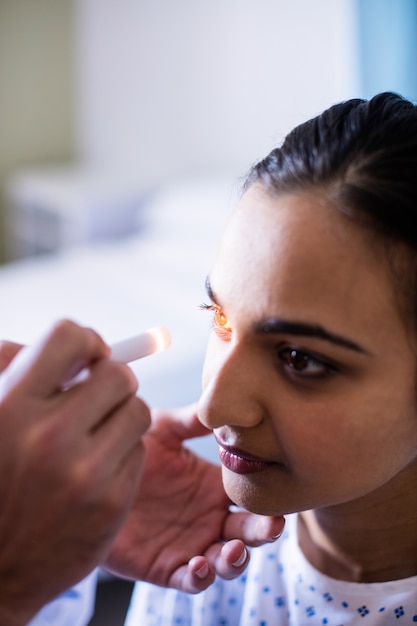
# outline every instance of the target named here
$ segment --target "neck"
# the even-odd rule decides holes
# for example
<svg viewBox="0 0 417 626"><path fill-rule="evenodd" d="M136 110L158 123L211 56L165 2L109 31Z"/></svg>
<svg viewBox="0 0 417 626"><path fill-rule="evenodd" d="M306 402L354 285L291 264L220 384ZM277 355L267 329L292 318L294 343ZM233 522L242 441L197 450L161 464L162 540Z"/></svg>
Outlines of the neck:
<svg viewBox="0 0 417 626"><path fill-rule="evenodd" d="M371 500L367 497L350 503L304 512L299 515L298 532L300 546L306 557L316 569L333 578L356 582L381 582L405 578L417 575L417 486L413 485L407 492L390 490L390 497L380 493ZM381 491L387 491L388 486Z"/></svg>

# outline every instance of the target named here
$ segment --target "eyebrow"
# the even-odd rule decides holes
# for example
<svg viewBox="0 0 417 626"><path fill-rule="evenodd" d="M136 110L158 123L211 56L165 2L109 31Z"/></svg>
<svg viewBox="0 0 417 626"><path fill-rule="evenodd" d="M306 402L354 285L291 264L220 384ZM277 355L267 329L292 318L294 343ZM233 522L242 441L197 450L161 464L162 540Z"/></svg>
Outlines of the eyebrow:
<svg viewBox="0 0 417 626"><path fill-rule="evenodd" d="M287 320L271 316L265 319L255 323L253 329L256 334L282 334L318 338L363 354L370 354L367 350L357 343L348 338L342 336L331 332L319 325L302 322ZM211 285L209 277L207 277L205 282L207 293L212 301L219 304Z"/></svg>
<svg viewBox="0 0 417 626"><path fill-rule="evenodd" d="M349 339L334 333L328 331L321 326L302 322L296 322L278 318L272 317L256 323L254 327L254 331L259 334L285 334L308 337L316 338L330 342L363 354L369 354L369 352L355 342Z"/></svg>

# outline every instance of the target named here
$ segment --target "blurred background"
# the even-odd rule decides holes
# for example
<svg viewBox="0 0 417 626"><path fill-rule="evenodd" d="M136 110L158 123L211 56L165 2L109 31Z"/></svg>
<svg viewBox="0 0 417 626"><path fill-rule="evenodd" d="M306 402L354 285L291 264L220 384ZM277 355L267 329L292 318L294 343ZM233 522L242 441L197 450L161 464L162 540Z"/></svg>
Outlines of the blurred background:
<svg viewBox="0 0 417 626"><path fill-rule="evenodd" d="M13 0L0 0L0 262L86 240L122 236L138 225L132 215L150 192L177 179L205 176L239 177L293 126L340 99L356 96L367 97L384 89L395 90L412 99L417 97L416 47L417 3L413 0L218 0L207 2L191 0Z"/></svg>
<svg viewBox="0 0 417 626"><path fill-rule="evenodd" d="M140 392L151 405L178 405L197 400L209 322L197 308L205 298L204 282L221 228L238 193L239 182L253 162L267 153L292 127L340 100L391 90L417 101L417 1L411 0L167 0L0 0L0 336L29 343L57 317L69 317L98 329L108 341L116 341L160 322L169 328L174 339L170 350L132 365L140 381ZM96 613L90 625L115 626L122 623L132 586L105 578L98 591ZM207 439L189 444L215 461L218 455Z"/></svg>

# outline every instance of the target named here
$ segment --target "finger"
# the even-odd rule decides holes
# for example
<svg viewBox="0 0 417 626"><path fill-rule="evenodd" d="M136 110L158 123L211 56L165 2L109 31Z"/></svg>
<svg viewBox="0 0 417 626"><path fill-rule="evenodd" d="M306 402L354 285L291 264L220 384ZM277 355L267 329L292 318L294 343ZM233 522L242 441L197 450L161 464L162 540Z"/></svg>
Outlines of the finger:
<svg viewBox="0 0 417 626"><path fill-rule="evenodd" d="M138 387L137 380L128 366L107 359L103 359L92 365L87 378L59 395L59 400L62 418L65 422L70 418L74 425L82 424L84 431L91 431L103 426L107 420L111 420L119 415L117 411L127 400L134 397Z"/></svg>
<svg viewBox="0 0 417 626"><path fill-rule="evenodd" d="M154 409L152 413L152 419L154 424L154 428L158 431L158 435L164 439L164 435L171 440L173 437L182 442L188 439L204 436L211 434L212 431L206 428L199 420L197 416L197 404L193 403L177 409L171 409L168 413L166 410ZM169 423L169 429L165 426Z"/></svg>
<svg viewBox="0 0 417 626"><path fill-rule="evenodd" d="M192 558L189 562L187 566L183 566L177 569L172 576L170 582L170 586L192 594L199 593L211 585L217 575L227 580L231 580L237 577L244 571L248 564L249 560L249 553L244 544L238 540L234 540L225 544L219 543L212 545L204 556L197 556Z"/></svg>
<svg viewBox="0 0 417 626"><path fill-rule="evenodd" d="M202 556L196 556L191 559L188 564L181 566L174 572L170 578L168 586L190 594L197 594L210 586L214 581L215 577L215 573L209 564L208 559Z"/></svg>
<svg viewBox="0 0 417 626"><path fill-rule="evenodd" d="M262 516L245 512L239 511L237 512L230 512L226 520L223 531L225 540L234 539L240 539L247 545L255 547L266 543L274 541L279 538L283 531L285 523L285 519L281 516L273 517Z"/></svg>
<svg viewBox="0 0 417 626"><path fill-rule="evenodd" d="M0 342L0 373L4 371L10 364L11 362L16 356L23 346L20 344L4 340Z"/></svg>
<svg viewBox="0 0 417 626"><path fill-rule="evenodd" d="M47 335L38 342L23 352L25 352L19 365L19 375L23 376L29 392L42 397L49 396L62 386L63 381L76 373L85 365L109 355L110 349L95 331L87 328L83 328L68 320L64 320L57 323Z"/></svg>
<svg viewBox="0 0 417 626"><path fill-rule="evenodd" d="M120 527L125 520L136 498L143 472L146 454L145 446L141 443L132 447L129 453L120 460L113 481L113 491L115 500L120 499L123 512L123 516L120 520Z"/></svg>
<svg viewBox="0 0 417 626"><path fill-rule="evenodd" d="M217 575L227 580L233 579L240 575L245 569L249 562L250 555L248 550L242 541L236 539L225 543L220 543L214 544L206 551L205 555L211 567Z"/></svg>
<svg viewBox="0 0 417 626"><path fill-rule="evenodd" d="M104 422L95 432L92 439L92 457L99 459L106 459L105 469L109 472L113 472L118 466L123 464L125 459L137 448L141 441L142 437L150 425L150 412L147 406L139 398L133 397L126 402L107 419Z"/></svg>
<svg viewBox="0 0 417 626"><path fill-rule="evenodd" d="M239 540L232 540L222 546L220 552L214 564L214 567L217 575L227 580L234 579L242 573L248 565L250 557L249 552L244 543Z"/></svg>

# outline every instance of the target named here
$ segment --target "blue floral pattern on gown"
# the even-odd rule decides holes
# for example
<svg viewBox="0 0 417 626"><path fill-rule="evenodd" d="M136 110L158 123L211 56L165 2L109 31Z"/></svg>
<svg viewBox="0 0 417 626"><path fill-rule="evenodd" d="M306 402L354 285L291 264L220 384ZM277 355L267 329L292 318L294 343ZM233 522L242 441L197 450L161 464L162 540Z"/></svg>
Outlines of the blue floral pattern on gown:
<svg viewBox="0 0 417 626"><path fill-rule="evenodd" d="M310 565L298 546L296 528L296 515L287 516L285 533L278 541L252 550L250 563L245 573L232 582L219 579L208 590L196 595L189 595L173 590L167 590L145 583L136 583L125 626L360 626L411 626L417 624L417 576L401 580L381 583L353 583L332 579L322 574Z"/></svg>

